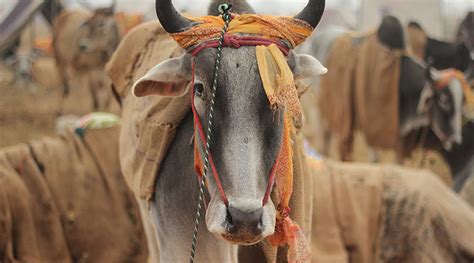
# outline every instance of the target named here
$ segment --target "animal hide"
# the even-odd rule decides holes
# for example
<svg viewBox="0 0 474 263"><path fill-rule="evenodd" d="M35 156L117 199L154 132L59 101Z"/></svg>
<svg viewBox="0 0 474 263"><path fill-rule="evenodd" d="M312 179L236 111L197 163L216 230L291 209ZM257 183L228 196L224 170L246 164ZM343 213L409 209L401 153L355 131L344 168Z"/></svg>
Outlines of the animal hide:
<svg viewBox="0 0 474 263"><path fill-rule="evenodd" d="M406 29L407 35L407 41L408 47L410 52L421 61L425 60L426 53L427 37L426 33L421 29L414 27L410 27L409 25Z"/></svg>

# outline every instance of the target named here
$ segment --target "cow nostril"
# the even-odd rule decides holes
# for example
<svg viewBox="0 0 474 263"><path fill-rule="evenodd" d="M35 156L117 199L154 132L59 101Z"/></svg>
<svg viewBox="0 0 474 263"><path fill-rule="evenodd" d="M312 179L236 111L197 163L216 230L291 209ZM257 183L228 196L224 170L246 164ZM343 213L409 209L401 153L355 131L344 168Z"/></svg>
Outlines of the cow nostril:
<svg viewBox="0 0 474 263"><path fill-rule="evenodd" d="M233 222L232 217L230 213L228 207L227 209L226 220L227 224L231 227L233 226Z"/></svg>
<svg viewBox="0 0 474 263"><path fill-rule="evenodd" d="M229 206L227 210L227 222L229 225L228 231L232 233L235 233L243 231L250 233L254 235L258 235L262 233L263 224L262 222L263 208L258 209L250 212L245 212L239 209Z"/></svg>

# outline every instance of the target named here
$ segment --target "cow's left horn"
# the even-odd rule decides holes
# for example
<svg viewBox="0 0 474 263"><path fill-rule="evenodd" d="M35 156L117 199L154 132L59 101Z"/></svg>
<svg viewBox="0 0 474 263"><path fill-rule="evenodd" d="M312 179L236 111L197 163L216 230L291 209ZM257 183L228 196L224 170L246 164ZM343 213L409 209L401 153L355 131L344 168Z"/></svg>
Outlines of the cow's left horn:
<svg viewBox="0 0 474 263"><path fill-rule="evenodd" d="M309 0L309 2L305 8L297 15L296 14L295 18L306 21L307 22L314 28L318 25L322 17L325 7L325 0Z"/></svg>
<svg viewBox="0 0 474 263"><path fill-rule="evenodd" d="M169 33L176 33L181 32L191 27L194 23L190 20L181 15L175 8L171 1L172 0L156 0L155 4L157 16L161 24L165 30Z"/></svg>

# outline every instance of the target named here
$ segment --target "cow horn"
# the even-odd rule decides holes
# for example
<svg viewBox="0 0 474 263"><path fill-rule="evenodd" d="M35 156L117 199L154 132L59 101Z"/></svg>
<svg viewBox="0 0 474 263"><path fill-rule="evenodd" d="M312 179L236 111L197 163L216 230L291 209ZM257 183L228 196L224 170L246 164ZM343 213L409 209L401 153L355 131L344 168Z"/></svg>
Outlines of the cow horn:
<svg viewBox="0 0 474 263"><path fill-rule="evenodd" d="M194 23L190 20L181 15L175 8L171 1L172 0L156 0L155 4L157 16L161 24L165 30L169 33L174 33L181 32L191 27Z"/></svg>
<svg viewBox="0 0 474 263"><path fill-rule="evenodd" d="M314 28L318 25L322 17L325 7L325 0L309 0L308 4L307 5L299 14L295 16L295 18L306 21L308 23Z"/></svg>
<svg viewBox="0 0 474 263"><path fill-rule="evenodd" d="M117 0L113 0L109 8L110 10L115 11L115 9L117 5Z"/></svg>

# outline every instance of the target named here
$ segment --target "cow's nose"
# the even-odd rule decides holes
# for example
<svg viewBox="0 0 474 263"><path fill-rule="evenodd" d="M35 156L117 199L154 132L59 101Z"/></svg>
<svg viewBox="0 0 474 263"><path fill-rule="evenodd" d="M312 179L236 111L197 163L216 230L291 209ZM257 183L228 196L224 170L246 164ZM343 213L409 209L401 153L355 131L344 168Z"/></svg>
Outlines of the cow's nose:
<svg viewBox="0 0 474 263"><path fill-rule="evenodd" d="M250 212L245 212L239 209L230 206L227 208L228 214L228 220L229 226L228 231L232 234L239 234L243 232L253 235L260 235L262 232L262 220L261 222L263 212L263 208L258 209Z"/></svg>

